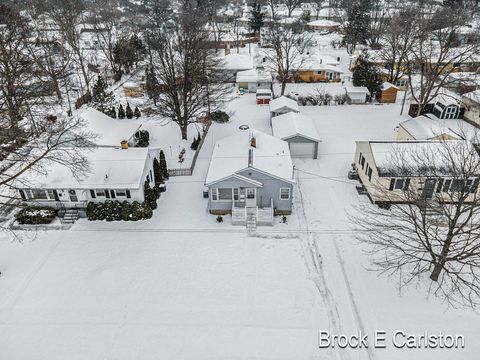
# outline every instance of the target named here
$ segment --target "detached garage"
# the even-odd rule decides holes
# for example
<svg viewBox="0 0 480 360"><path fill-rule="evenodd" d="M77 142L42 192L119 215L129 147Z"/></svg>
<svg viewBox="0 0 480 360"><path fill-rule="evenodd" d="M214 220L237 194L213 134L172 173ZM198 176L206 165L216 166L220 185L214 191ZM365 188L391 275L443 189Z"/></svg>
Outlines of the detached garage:
<svg viewBox="0 0 480 360"><path fill-rule="evenodd" d="M313 122L309 117L298 113L289 113L277 116L272 119L272 127L274 136L288 142L291 156L295 158L313 159L317 159L318 155L318 144L321 140Z"/></svg>

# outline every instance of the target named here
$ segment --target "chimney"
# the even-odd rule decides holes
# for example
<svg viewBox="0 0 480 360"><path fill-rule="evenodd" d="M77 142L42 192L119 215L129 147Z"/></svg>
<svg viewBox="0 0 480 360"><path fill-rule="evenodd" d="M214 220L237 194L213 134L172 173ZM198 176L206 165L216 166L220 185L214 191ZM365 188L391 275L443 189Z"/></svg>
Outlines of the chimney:
<svg viewBox="0 0 480 360"><path fill-rule="evenodd" d="M128 141L126 140L122 140L121 143L121 149L128 149L129 147Z"/></svg>
<svg viewBox="0 0 480 360"><path fill-rule="evenodd" d="M248 167L253 167L253 149L249 149L248 158Z"/></svg>
<svg viewBox="0 0 480 360"><path fill-rule="evenodd" d="M250 140L250 146L254 148L256 148L256 139L253 135L252 138Z"/></svg>

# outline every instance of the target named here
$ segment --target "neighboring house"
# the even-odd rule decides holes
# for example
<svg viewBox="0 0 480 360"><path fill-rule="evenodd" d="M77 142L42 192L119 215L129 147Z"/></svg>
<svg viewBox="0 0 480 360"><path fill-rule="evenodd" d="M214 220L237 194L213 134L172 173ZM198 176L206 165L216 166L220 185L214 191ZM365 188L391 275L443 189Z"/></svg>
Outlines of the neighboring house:
<svg viewBox="0 0 480 360"><path fill-rule="evenodd" d="M438 119L434 114L426 114L410 119L400 123L397 130L397 140L459 140L472 139L475 137L476 131L475 127L468 123L460 119Z"/></svg>
<svg viewBox="0 0 480 360"><path fill-rule="evenodd" d="M425 168L415 168L415 164L420 163L412 159L425 153L431 156L442 153L449 144L456 145L457 141L444 142L438 141L356 141L355 163L359 178L367 191L370 199L373 203L403 203L407 201L403 192L408 189L418 191L418 197L426 200L434 198L446 202L452 201L449 193L456 191L463 186L467 186L472 194L477 193L480 179L480 174L468 180L466 184L461 181L452 178L448 171L452 164L442 164L442 158L436 160L431 169ZM395 161L400 156L404 162L410 165L407 169L398 165L401 161ZM473 146L469 142L461 141L467 147Z"/></svg>
<svg viewBox="0 0 480 360"><path fill-rule="evenodd" d="M93 148L91 149L77 149L83 151L87 161L89 169L87 173L73 176L71 171L64 165L57 163L53 164L45 175L29 174L21 178L17 187L23 201L30 205L38 205L69 209L73 208L81 210L80 215L85 215L84 211L89 201L102 202L106 200L133 201L144 202L144 184L146 180L153 187L155 183L153 168L154 155L146 148L132 148L128 149L114 148Z"/></svg>
<svg viewBox="0 0 480 360"><path fill-rule="evenodd" d="M239 71L236 76L236 83L238 88L242 88L246 90L251 93L255 93L259 89L271 89L272 80L271 75L266 72L263 72L257 69L249 69L251 70Z"/></svg>
<svg viewBox="0 0 480 360"><path fill-rule="evenodd" d="M351 86L345 88L346 94L351 104L363 104L367 102L367 96L369 95L369 91L366 87L358 86Z"/></svg>
<svg viewBox="0 0 480 360"><path fill-rule="evenodd" d="M465 104L465 108L464 119L474 124L478 127L480 127L480 89L478 89L462 95L462 103Z"/></svg>
<svg viewBox="0 0 480 360"><path fill-rule="evenodd" d="M142 125L132 120L124 120L114 119L91 107L89 107L79 113L79 118L83 123L81 129L93 134L95 138L89 139L84 139L88 145L102 147L119 147L123 141L127 141L130 146L135 146L137 142L135 135Z"/></svg>
<svg viewBox="0 0 480 360"><path fill-rule="evenodd" d="M280 139L287 141L289 145L290 153L292 157L302 158L317 159L318 153L318 145L321 140L312 119L304 115L297 113L292 112L281 115L272 118L272 131L274 136Z"/></svg>
<svg viewBox="0 0 480 360"><path fill-rule="evenodd" d="M292 210L292 193L294 181L294 170L290 155L288 143L265 133L252 129L246 128L230 136L217 141L215 145L205 182L209 194L208 211L213 214L227 214L232 213L232 223L237 224L246 224L247 214L254 217L257 224L273 225L273 214L290 214Z"/></svg>
<svg viewBox="0 0 480 360"><path fill-rule="evenodd" d="M338 31L340 28L341 24L337 22L330 20L318 19L320 20L315 20L307 23L305 27L305 29L309 31L320 32L331 32Z"/></svg>
<svg viewBox="0 0 480 360"><path fill-rule="evenodd" d="M220 56L221 63L220 67L215 75L218 80L226 82L235 83L236 81L237 73L240 72L253 69L254 65L253 57L247 53L237 53L232 49L231 52L224 56Z"/></svg>
<svg viewBox="0 0 480 360"><path fill-rule="evenodd" d="M377 100L381 103L395 103L396 101L398 91L398 87L388 82L384 82L381 87L381 91L378 95Z"/></svg>
<svg viewBox="0 0 480 360"><path fill-rule="evenodd" d="M315 57L307 61L298 67L295 71L295 78L302 82L312 83L313 82L340 82L343 71L339 68L334 65L328 64L324 64L319 61L322 60Z"/></svg>
<svg viewBox="0 0 480 360"><path fill-rule="evenodd" d="M465 109L459 105L457 100L453 97L449 96L439 95L436 99L433 109L432 113L439 119L462 119L464 114Z"/></svg>
<svg viewBox="0 0 480 360"><path fill-rule="evenodd" d="M298 113L299 111L299 107L297 101L296 101L285 96L281 96L269 102L270 109L270 119L274 118L273 117L292 112Z"/></svg>

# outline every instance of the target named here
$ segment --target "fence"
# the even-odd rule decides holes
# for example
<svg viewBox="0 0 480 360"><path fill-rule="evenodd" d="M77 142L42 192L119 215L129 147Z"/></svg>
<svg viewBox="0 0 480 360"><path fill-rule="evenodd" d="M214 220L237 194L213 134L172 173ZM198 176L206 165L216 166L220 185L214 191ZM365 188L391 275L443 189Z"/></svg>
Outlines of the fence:
<svg viewBox="0 0 480 360"><path fill-rule="evenodd" d="M209 127L210 127L210 123L208 123L206 127L201 140L193 157L191 166L188 168L180 168L168 169L168 173L170 177L177 176L191 176L193 173L194 168L199 154L203 145L205 139L208 133Z"/></svg>

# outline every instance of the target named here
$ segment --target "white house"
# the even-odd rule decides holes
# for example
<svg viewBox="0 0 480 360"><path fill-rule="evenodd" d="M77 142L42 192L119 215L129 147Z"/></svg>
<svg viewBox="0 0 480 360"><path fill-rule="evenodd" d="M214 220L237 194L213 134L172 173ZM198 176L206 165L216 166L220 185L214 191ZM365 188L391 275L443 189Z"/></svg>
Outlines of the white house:
<svg viewBox="0 0 480 360"><path fill-rule="evenodd" d="M475 137L476 131L475 127L468 123L460 119L440 119L432 114L426 114L401 122L398 127L396 136L397 140L459 140L472 139Z"/></svg>
<svg viewBox="0 0 480 360"><path fill-rule="evenodd" d="M363 104L367 101L367 97L369 94L369 92L367 88L362 86L350 86L345 88L346 92L346 94L352 104Z"/></svg>
<svg viewBox="0 0 480 360"><path fill-rule="evenodd" d="M284 114L289 112L293 112L298 113L299 111L299 107L297 101L296 101L285 96L280 97L270 101L269 105L270 107L270 119L271 119L276 116Z"/></svg>
<svg viewBox="0 0 480 360"><path fill-rule="evenodd" d="M134 146L137 142L135 136L136 132L140 129L141 124L133 120L124 120L114 119L91 107L89 107L80 112L78 115L82 123L81 128L93 134L95 137L91 139L85 139L86 142L93 146L104 147L119 147L122 141L126 140L130 146Z"/></svg>
<svg viewBox="0 0 480 360"><path fill-rule="evenodd" d="M220 140L215 144L205 183L209 191L208 211L213 214L223 214L232 213L232 220L234 224L245 224L247 220L247 215L258 224L273 225L273 214L290 214L292 209L292 194L294 181L294 170L290 155L288 143L260 131L246 127L245 130L240 130L236 133Z"/></svg>
<svg viewBox="0 0 480 360"><path fill-rule="evenodd" d="M272 80L271 75L266 72L263 72L257 69L249 69L251 70L239 71L236 76L236 83L238 88L242 88L246 90L251 93L255 93L259 89L271 89Z"/></svg>
<svg viewBox="0 0 480 360"><path fill-rule="evenodd" d="M37 205L68 209L72 208L84 210L89 202L102 202L109 199L122 201L126 200L130 202L136 201L144 202L144 184L146 180L153 187L155 183L153 168L154 155L146 148L131 148L127 149L115 148L85 148L76 150L70 149L65 151L81 151L86 158L89 169L87 173L73 175L70 169L59 163L53 164L45 175L33 174L28 174L20 179L17 187L23 201L30 205Z"/></svg>
<svg viewBox="0 0 480 360"><path fill-rule="evenodd" d="M319 32L331 32L339 30L341 24L335 21L323 19L317 19L319 20L314 20L307 23L305 27L307 30Z"/></svg>
<svg viewBox="0 0 480 360"><path fill-rule="evenodd" d="M308 117L298 113L291 112L272 118L272 127L273 135L278 138L288 142L290 151L292 157L317 159L318 153L318 145L321 140L313 121Z"/></svg>

